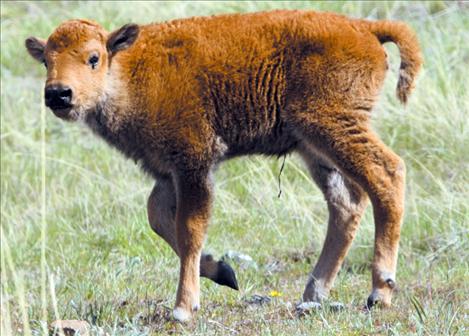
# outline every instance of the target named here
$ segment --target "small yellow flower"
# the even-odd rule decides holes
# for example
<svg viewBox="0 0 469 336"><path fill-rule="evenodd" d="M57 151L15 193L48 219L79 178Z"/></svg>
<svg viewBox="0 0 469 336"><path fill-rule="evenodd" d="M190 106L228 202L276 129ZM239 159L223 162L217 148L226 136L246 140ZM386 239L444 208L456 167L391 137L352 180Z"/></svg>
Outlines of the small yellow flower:
<svg viewBox="0 0 469 336"><path fill-rule="evenodd" d="M282 293L275 290L273 290L270 292L270 296L273 297L281 297L283 294Z"/></svg>

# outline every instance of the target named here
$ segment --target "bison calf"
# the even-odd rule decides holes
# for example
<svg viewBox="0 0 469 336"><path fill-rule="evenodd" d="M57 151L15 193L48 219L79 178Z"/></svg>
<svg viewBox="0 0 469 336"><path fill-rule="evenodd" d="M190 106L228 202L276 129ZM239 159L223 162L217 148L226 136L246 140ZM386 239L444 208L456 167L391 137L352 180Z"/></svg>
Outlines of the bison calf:
<svg viewBox="0 0 469 336"><path fill-rule="evenodd" d="M305 288L303 301L319 301L326 297L352 241L369 198L373 206L376 231L372 272L372 292L368 300L369 308L379 301L388 306L395 283L399 235L404 205L405 166L402 160L382 143L370 127L370 115L384 80L387 67L386 54L381 44L390 41L396 43L400 51L401 62L397 93L399 100L406 103L422 61L416 37L407 25L399 22L355 20L334 14L308 11L276 11L272 12L194 18L147 25L128 24L110 34L96 23L86 20L70 20L60 25L46 41L32 37L26 40L26 47L31 55L46 66L45 104L60 118L67 120L82 120L96 133L142 166L157 182L148 200L148 219L153 230L165 240L180 258L180 274L174 317L180 321L188 320L199 307L199 276L205 276L220 284L238 289L234 272L228 265L201 252L209 219L212 200L211 172L218 163L236 156L247 154L280 155L296 151L304 158L312 177L324 194L330 212L327 234L322 252Z"/></svg>

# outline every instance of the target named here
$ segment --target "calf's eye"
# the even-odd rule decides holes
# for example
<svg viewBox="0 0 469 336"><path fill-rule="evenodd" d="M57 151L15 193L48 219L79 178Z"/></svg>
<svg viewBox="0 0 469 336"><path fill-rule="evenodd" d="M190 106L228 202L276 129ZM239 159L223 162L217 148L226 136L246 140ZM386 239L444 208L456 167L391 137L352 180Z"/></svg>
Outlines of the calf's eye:
<svg viewBox="0 0 469 336"><path fill-rule="evenodd" d="M99 57L97 55L93 55L89 58L88 63L91 67L92 69L96 69L96 68L98 65L99 61Z"/></svg>

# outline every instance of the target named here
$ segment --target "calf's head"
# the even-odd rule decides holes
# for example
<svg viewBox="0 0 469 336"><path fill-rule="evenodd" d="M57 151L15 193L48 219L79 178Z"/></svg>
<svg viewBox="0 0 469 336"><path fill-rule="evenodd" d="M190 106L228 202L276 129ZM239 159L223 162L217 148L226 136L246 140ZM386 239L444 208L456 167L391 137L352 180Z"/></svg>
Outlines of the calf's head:
<svg viewBox="0 0 469 336"><path fill-rule="evenodd" d="M93 110L105 97L105 89L107 85L108 73L113 57L116 53L129 47L134 43L138 36L139 28L134 24L128 24L114 32L110 33L106 32L101 26L94 22L86 20L71 20L63 23L57 28L47 40L48 41L33 37L26 38L25 45L30 55L38 61L44 64L47 69L47 78L44 91L45 103L58 117L67 120L75 120L84 118L87 111Z"/></svg>

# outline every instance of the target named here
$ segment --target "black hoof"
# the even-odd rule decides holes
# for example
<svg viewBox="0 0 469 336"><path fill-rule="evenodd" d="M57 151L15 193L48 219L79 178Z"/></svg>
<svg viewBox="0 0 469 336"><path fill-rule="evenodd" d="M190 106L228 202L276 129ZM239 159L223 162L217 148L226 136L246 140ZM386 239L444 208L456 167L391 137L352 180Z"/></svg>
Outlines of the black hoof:
<svg viewBox="0 0 469 336"><path fill-rule="evenodd" d="M215 276L212 280L218 284L221 285L229 287L236 290L240 290L239 289L235 273L233 269L232 269L230 265L223 261L218 261L218 268L217 272Z"/></svg>
<svg viewBox="0 0 469 336"><path fill-rule="evenodd" d="M378 304L380 302L372 295L370 295L367 300L367 303L366 308L369 310L374 306Z"/></svg>

